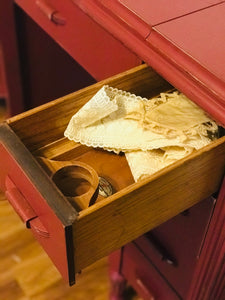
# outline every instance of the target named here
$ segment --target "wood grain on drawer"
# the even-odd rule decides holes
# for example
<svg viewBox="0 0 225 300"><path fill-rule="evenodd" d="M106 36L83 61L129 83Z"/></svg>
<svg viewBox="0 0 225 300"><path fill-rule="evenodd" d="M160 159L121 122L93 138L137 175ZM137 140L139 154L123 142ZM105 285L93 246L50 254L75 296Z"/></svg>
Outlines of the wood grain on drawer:
<svg viewBox="0 0 225 300"><path fill-rule="evenodd" d="M125 244L144 233L162 223L215 192L219 187L224 170L225 138L221 139L198 152L180 161L139 183L133 184L125 188L107 199L103 202L98 203L79 214L77 221L73 226L74 230L74 241L76 249L75 258L77 262L77 266L83 267Z"/></svg>

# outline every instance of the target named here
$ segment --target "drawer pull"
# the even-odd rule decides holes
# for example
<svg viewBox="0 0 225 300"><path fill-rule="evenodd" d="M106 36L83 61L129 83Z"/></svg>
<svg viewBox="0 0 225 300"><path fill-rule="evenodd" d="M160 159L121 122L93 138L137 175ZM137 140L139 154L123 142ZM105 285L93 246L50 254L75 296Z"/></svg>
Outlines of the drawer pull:
<svg viewBox="0 0 225 300"><path fill-rule="evenodd" d="M66 23L66 21L64 17L54 8L44 0L36 0L36 4L39 8L48 18L50 20L54 23L58 25L65 25Z"/></svg>
<svg viewBox="0 0 225 300"><path fill-rule="evenodd" d="M35 233L42 237L46 238L50 237L50 234L49 233L43 225L38 217L37 217L33 219L28 222L28 228L31 228L34 232L35 230Z"/></svg>
<svg viewBox="0 0 225 300"><path fill-rule="evenodd" d="M14 184L11 179L7 176L6 179L5 183L6 185L6 190L5 195L8 200L18 215L19 215L23 222L25 222L27 227L29 227L29 221L37 216L33 209L32 208L28 203L21 193Z"/></svg>
<svg viewBox="0 0 225 300"><path fill-rule="evenodd" d="M138 287L143 292L145 296L145 299L151 300L155 300L155 298L151 291L150 291L148 286L144 283L142 279L138 278L136 279L136 283Z"/></svg>
<svg viewBox="0 0 225 300"><path fill-rule="evenodd" d="M16 212L20 217L24 223L25 223L27 228L32 228L33 231L39 235L43 237L49 237L49 233L43 225L35 212L15 185L8 175L5 182L6 186L6 191L5 193L6 197Z"/></svg>
<svg viewBox="0 0 225 300"><path fill-rule="evenodd" d="M162 261L164 261L171 265L176 266L177 264L177 262L167 250L155 236L150 232L149 232L146 234L145 235L147 239L156 251L160 256Z"/></svg>

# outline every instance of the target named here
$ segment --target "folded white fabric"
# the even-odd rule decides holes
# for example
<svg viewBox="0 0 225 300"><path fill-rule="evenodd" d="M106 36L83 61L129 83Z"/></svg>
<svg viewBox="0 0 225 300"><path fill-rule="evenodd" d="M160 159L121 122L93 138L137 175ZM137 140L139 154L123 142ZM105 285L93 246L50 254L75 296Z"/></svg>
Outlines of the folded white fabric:
<svg viewBox="0 0 225 300"><path fill-rule="evenodd" d="M126 158L132 173L133 177L136 182L147 177L148 176L153 174L167 166L173 163L177 160L182 158L188 155L193 150L190 148L176 147L170 146L172 147L167 147L163 149L159 149L146 151L134 151L125 153Z"/></svg>
<svg viewBox="0 0 225 300"><path fill-rule="evenodd" d="M142 175L151 174L161 168L190 153L195 149L198 149L206 145L211 141L208 136L208 132L215 134L218 129L216 123L209 118L201 109L182 94L177 92L169 93L163 93L158 97L149 100L121 90L107 86L103 86L94 97L75 114L71 119L65 132L65 136L72 140L79 142L88 146L99 147L118 153L122 151L126 153L126 157L136 181L140 179ZM139 167L144 164L146 167Z"/></svg>
<svg viewBox="0 0 225 300"><path fill-rule="evenodd" d="M112 89L107 86L103 86L91 99L91 100L86 103L72 118L71 123L73 125L70 125L68 131L73 130L73 128L84 128L103 118L118 109L118 106L114 98L115 98L116 92Z"/></svg>

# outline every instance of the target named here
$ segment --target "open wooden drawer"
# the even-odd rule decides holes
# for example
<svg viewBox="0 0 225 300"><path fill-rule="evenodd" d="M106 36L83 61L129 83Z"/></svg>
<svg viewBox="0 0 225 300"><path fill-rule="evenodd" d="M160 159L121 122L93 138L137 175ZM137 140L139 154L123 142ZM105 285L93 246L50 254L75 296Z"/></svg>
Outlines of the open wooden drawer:
<svg viewBox="0 0 225 300"><path fill-rule="evenodd" d="M146 97L151 97L172 88L167 82L145 64L116 76L12 118L8 120L0 126L0 187L5 193L9 201L48 254L63 276L73 285L75 278L75 273L97 260L115 250L209 196L218 190L224 173L225 157L225 137L220 138L209 145L138 183L135 184L124 156L90 148L71 142L62 135L72 115L86 102L105 84ZM110 181L114 189L114 194L106 198L99 196L95 204L78 212L55 185L48 173L39 162L39 157L59 161L65 161L76 160L88 163L97 171L98 175L104 177Z"/></svg>

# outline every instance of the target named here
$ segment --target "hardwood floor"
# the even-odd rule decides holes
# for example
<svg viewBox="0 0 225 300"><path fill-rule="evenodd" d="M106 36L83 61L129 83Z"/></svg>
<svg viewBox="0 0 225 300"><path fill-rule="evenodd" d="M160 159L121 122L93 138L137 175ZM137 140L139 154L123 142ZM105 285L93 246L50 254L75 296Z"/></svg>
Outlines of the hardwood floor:
<svg viewBox="0 0 225 300"><path fill-rule="evenodd" d="M76 279L77 281L76 285L69 287L67 283L63 282L60 275L48 257L24 225L5 199L4 195L0 191L0 299L3 300L93 300L105 300L109 299L109 283L107 258L102 259L96 263L82 271L82 273L77 275ZM0 102L0 122L4 120L6 114L3 102ZM133 295L125 297L127 299L140 299Z"/></svg>

